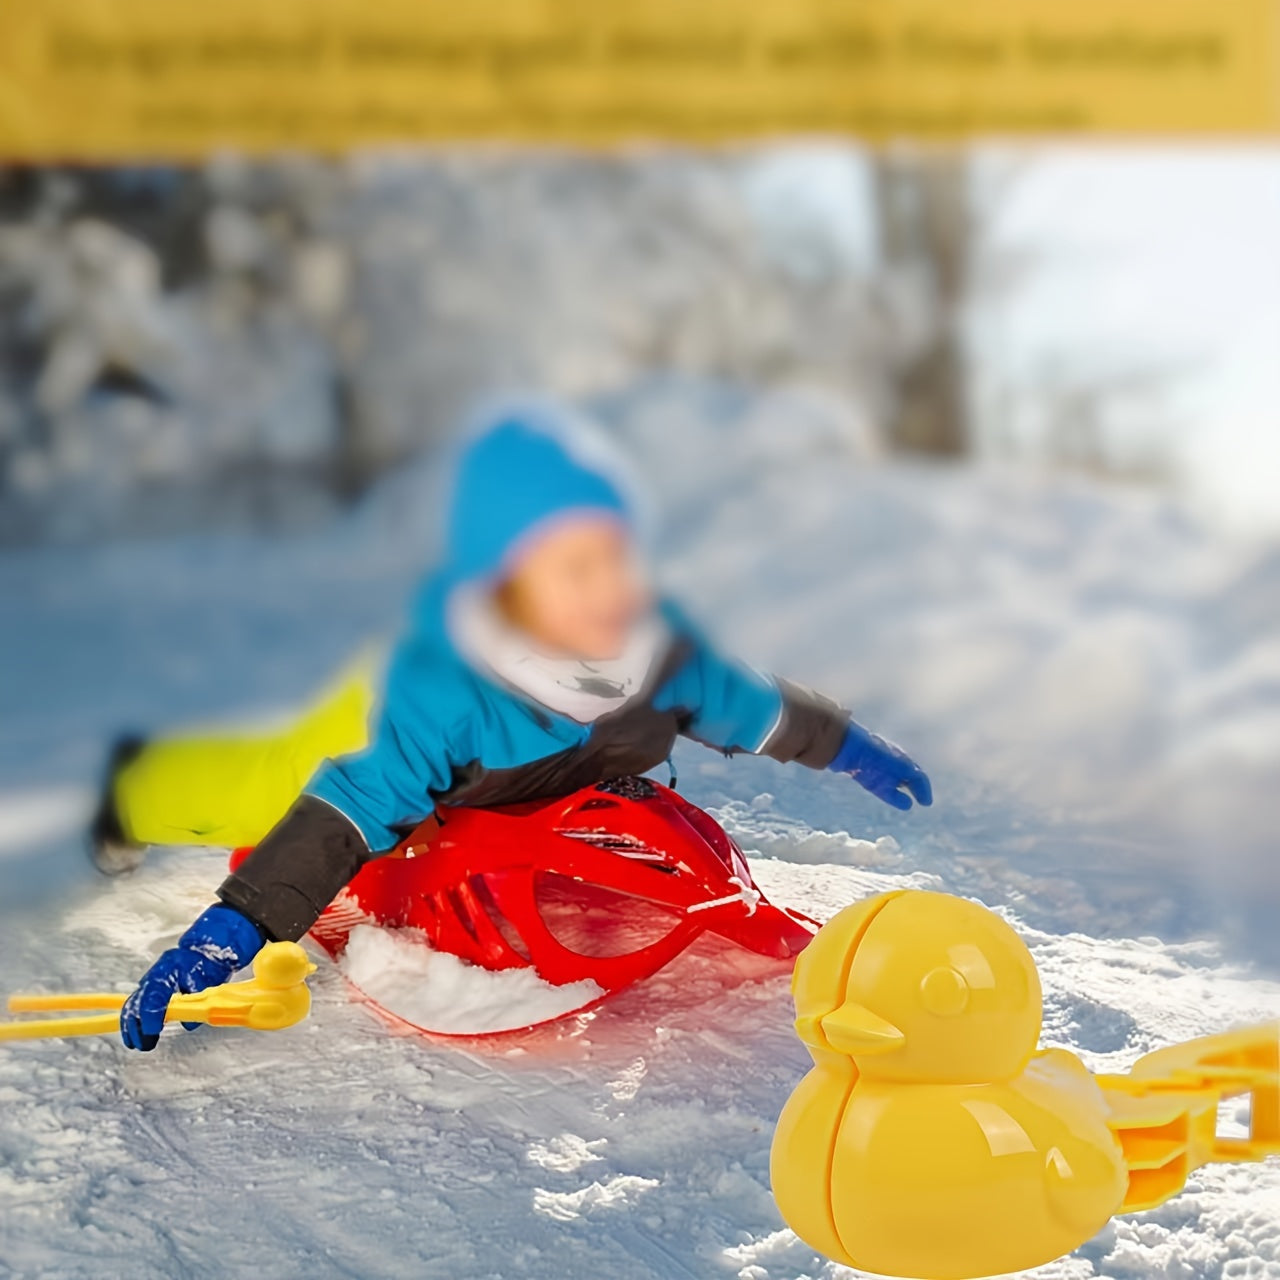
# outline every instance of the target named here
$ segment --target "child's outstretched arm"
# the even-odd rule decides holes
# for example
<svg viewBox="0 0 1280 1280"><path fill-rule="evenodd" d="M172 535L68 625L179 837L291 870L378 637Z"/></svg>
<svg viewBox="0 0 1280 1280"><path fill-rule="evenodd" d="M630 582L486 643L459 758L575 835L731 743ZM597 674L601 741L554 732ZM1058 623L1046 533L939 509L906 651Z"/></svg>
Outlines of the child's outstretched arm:
<svg viewBox="0 0 1280 1280"><path fill-rule="evenodd" d="M297 801L218 890L219 902L205 911L174 947L162 954L147 972L121 1011L122 1038L127 1046L148 1051L157 1043L171 995L196 992L228 980L234 972L247 966L265 942L300 939L339 892L367 862L396 846L399 828L427 815L421 811L431 792L444 789L451 772L447 732L429 709L437 693L420 676L410 680L401 673L414 662L394 661L388 677L386 705L371 745L362 752L323 763Z"/></svg>
<svg viewBox="0 0 1280 1280"><path fill-rule="evenodd" d="M298 940L365 863L394 847L403 831L428 815L431 793L446 790L452 770L447 728L441 710L449 701L423 674L432 667L413 652L412 643L395 657L388 675L385 704L369 747L360 752L323 763L288 813L219 889L220 901L242 912L273 940Z"/></svg>
<svg viewBox="0 0 1280 1280"><path fill-rule="evenodd" d="M675 606L667 604L663 612L690 654L661 692L662 703L683 709L682 734L727 753L747 752L849 775L880 800L902 810L910 809L914 800L924 806L932 803L932 787L926 774L902 749L855 723L849 712L822 695L781 678L769 676L721 655Z"/></svg>

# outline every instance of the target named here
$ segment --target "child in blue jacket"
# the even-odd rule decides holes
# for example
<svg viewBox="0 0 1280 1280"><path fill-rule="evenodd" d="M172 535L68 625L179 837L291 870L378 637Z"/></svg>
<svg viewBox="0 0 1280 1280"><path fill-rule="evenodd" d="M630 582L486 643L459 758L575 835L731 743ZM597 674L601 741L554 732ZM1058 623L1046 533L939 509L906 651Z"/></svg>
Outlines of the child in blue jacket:
<svg viewBox="0 0 1280 1280"><path fill-rule="evenodd" d="M902 750L862 728L833 702L783 679L768 677L717 654L671 601L653 598L637 550L634 508L603 444L568 414L543 404L521 404L494 415L461 458L448 515L445 560L421 592L410 631L394 653L368 747L324 762L289 809L218 891L218 899L147 972L122 1011L122 1038L131 1048L151 1049L158 1040L170 996L225 982L269 940L298 940L366 862L390 850L439 803L492 806L567 794L598 781L647 772L668 759L678 734L728 753L749 752L850 775L875 796L900 809L932 802L928 777Z"/></svg>

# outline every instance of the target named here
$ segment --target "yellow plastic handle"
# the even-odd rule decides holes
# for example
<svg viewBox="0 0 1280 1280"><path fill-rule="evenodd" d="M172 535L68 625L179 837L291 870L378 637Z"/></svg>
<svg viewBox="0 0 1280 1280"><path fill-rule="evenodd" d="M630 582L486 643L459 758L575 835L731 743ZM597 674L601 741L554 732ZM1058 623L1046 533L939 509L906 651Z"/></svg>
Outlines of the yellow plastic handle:
<svg viewBox="0 0 1280 1280"><path fill-rule="evenodd" d="M0 1023L0 1041L11 1041L42 1038L87 1036L108 1033L119 1030L119 1014L91 1016L22 1022Z"/></svg>
<svg viewBox="0 0 1280 1280"><path fill-rule="evenodd" d="M122 1008L127 997L119 993L76 993L60 994L33 993L9 996L7 1006L10 1013L50 1012L76 1010L111 1009L118 1010Z"/></svg>

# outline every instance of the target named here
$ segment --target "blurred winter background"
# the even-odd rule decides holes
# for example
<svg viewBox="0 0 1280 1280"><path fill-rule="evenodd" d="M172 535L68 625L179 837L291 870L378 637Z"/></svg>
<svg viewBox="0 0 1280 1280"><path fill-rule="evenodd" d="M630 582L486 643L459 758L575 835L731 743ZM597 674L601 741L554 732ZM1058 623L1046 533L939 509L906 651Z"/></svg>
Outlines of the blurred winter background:
<svg viewBox="0 0 1280 1280"><path fill-rule="evenodd" d="M601 158L487 150L257 163L220 160L198 169L0 170L0 533L6 546L235 526L298 526L349 503L382 474L444 437L476 395L515 385L581 398L631 391L658 378L758 390L806 389L825 399L832 445L851 460L885 452L1022 462L1177 492L1219 525L1264 531L1280 526L1278 399L1280 161L1267 151L1110 148L868 154L851 146L788 145L714 154L646 151Z"/></svg>
<svg viewBox="0 0 1280 1280"><path fill-rule="evenodd" d="M1199 927L1271 938L1280 888L1273 839L1280 817L1280 157L1267 149L1011 148L865 150L832 142L705 152L648 149L598 156L495 148L135 169L18 168L0 172L0 769L9 783L11 846L30 846L16 800L23 788L86 782L110 733L297 699L362 635L393 629L411 578L430 557L435 455L478 396L531 387L588 405L637 455L665 509L668 569L695 607L751 657L826 686L910 742L931 767L1116 838L1140 840L1209 889L1183 896Z"/></svg>
<svg viewBox="0 0 1280 1280"><path fill-rule="evenodd" d="M822 687L909 747L935 776L936 807L898 816L840 779L682 747L681 787L743 842L772 894L820 914L875 888L930 885L983 898L1028 931L1047 979L1049 1038L1118 1067L1158 1043L1275 1013L1280 934L1280 153L1263 149L993 148L948 152L795 143L718 152L643 150L600 156L493 148L161 169L11 169L0 173L0 971L4 986L128 986L221 878L222 854L174 850L109 888L88 869L80 836L112 735L283 710L308 696L363 639L391 632L433 546L441 453L476 398L521 386L588 407L635 457L658 499L662 571L694 612L746 658ZM576 1067L387 1040L325 969L306 1049L241 1041L182 1040L148 1060L107 1044L45 1046L0 1057L0 1274L37 1277L291 1275L739 1276L743 1280L844 1277L784 1231L768 1193L767 1134L805 1059L790 1030L784 979L675 1006L661 983L602 1017ZM1207 1173L1164 1211L1120 1223L1043 1277L1263 1277L1280 1267L1280 1175L1271 1168ZM204 1201L210 1183L234 1190L235 1238L174 1208Z"/></svg>

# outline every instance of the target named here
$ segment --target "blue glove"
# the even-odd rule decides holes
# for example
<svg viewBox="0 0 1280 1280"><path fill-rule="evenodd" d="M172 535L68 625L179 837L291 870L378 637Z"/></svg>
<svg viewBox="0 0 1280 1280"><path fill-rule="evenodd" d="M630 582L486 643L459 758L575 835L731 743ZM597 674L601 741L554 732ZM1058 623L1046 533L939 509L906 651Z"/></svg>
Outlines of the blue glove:
<svg viewBox="0 0 1280 1280"><path fill-rule="evenodd" d="M832 771L849 775L874 796L899 810L909 810L912 806L912 796L922 807L932 804L932 790L928 775L897 746L851 721L839 751L828 768Z"/></svg>
<svg viewBox="0 0 1280 1280"><path fill-rule="evenodd" d="M247 966L266 942L258 926L240 912L222 903L208 908L180 938L177 946L163 953L143 977L138 987L128 998L121 1012L121 1036L126 1047L148 1052L157 1044L171 997L179 993L190 994L227 982L235 972ZM190 1028L199 1024L184 1024Z"/></svg>

